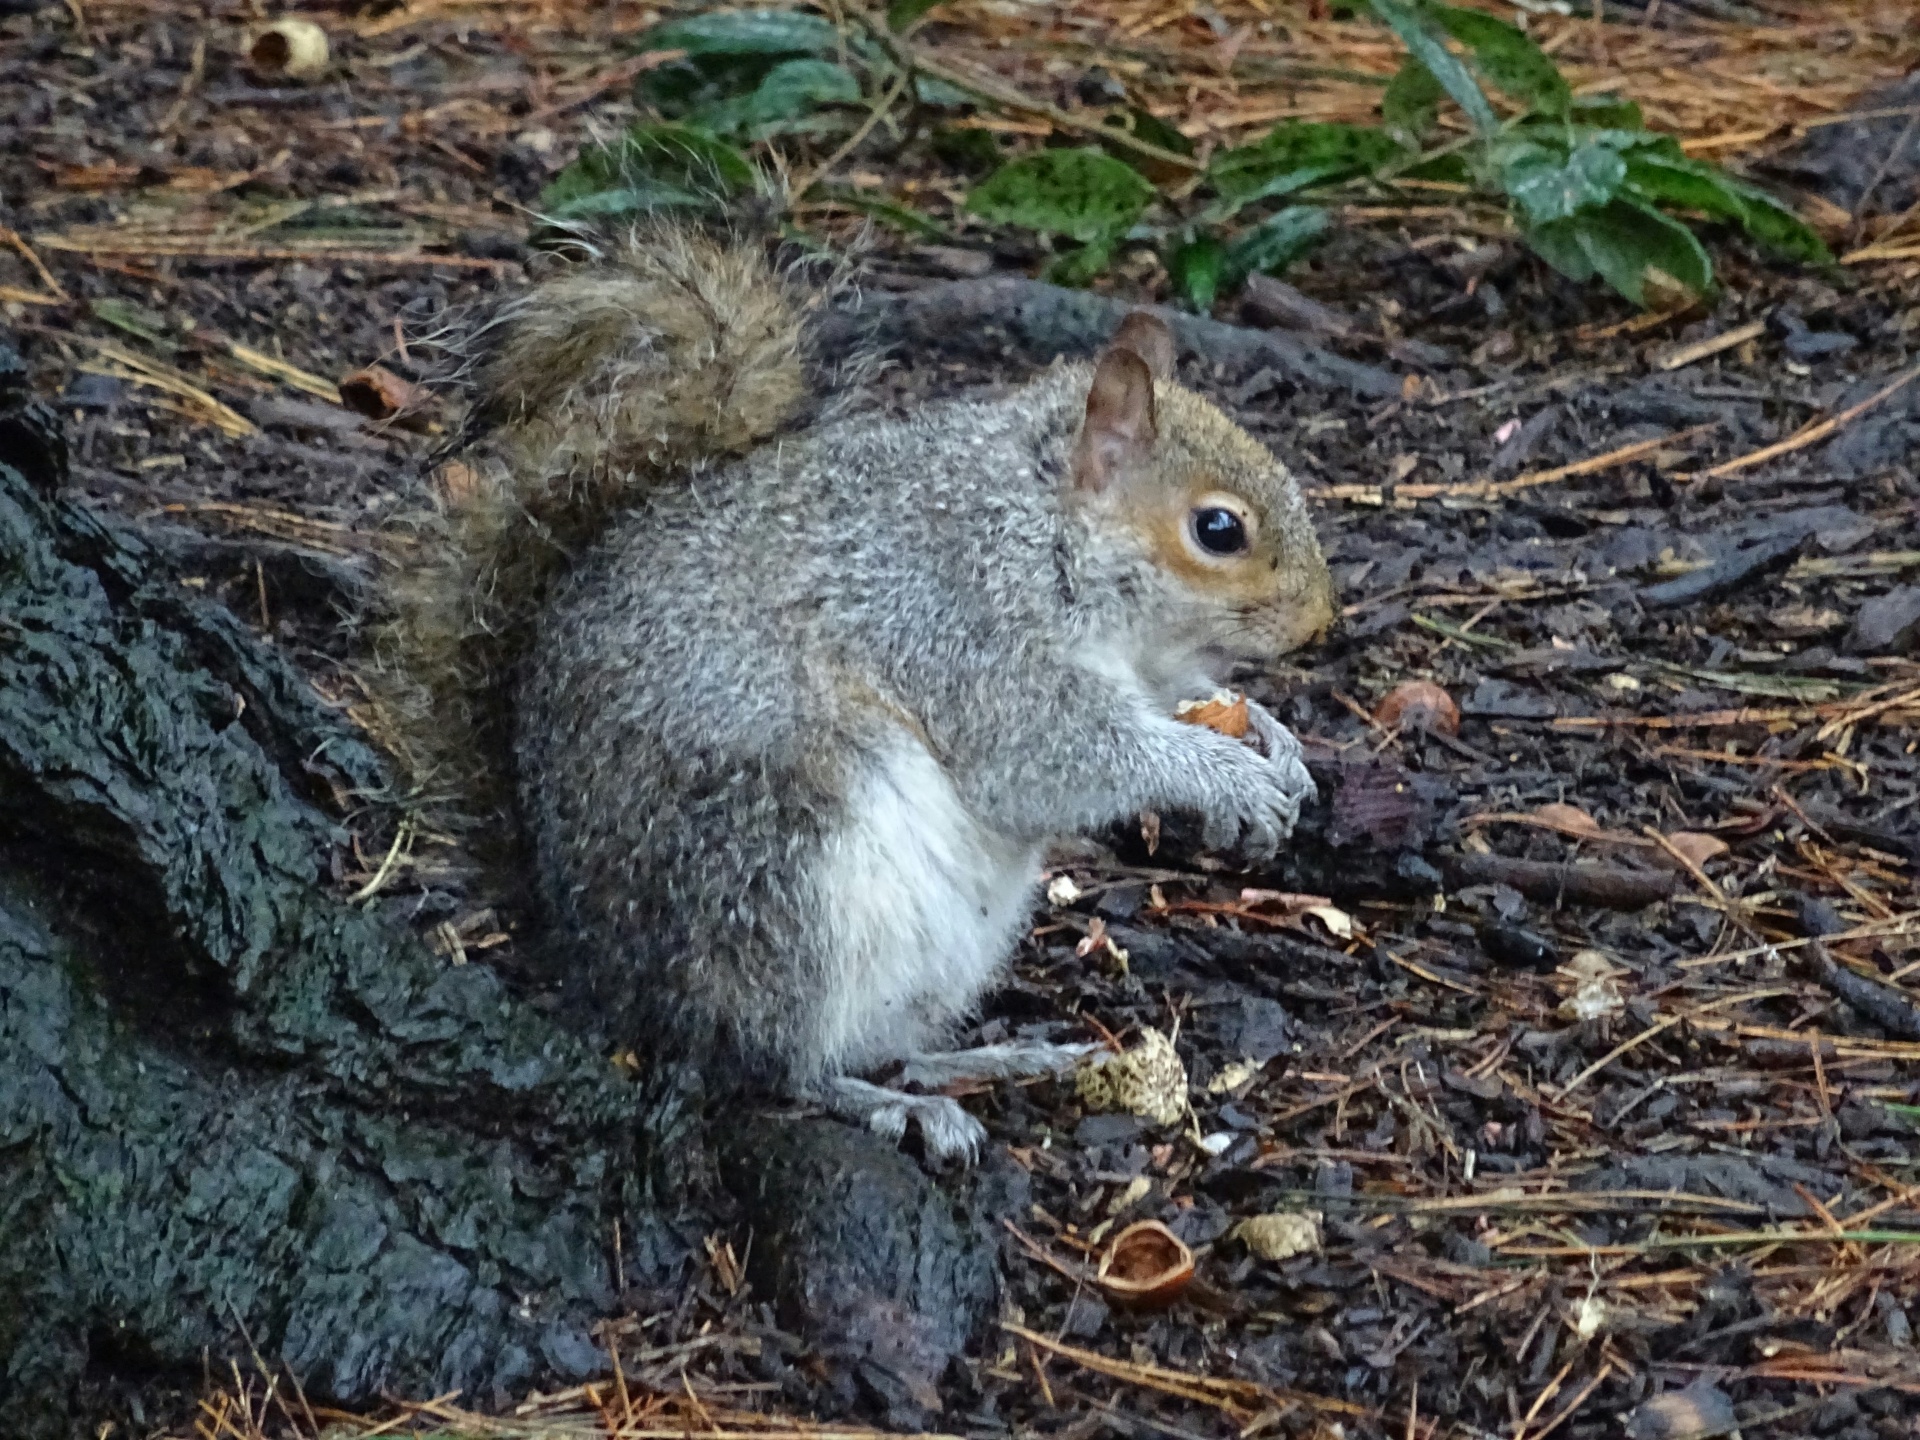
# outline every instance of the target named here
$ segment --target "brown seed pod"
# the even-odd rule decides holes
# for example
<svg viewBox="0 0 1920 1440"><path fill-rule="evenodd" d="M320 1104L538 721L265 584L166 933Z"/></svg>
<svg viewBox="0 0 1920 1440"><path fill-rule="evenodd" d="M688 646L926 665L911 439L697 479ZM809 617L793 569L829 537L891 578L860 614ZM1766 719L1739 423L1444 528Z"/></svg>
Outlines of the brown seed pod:
<svg viewBox="0 0 1920 1440"><path fill-rule="evenodd" d="M1130 1225L1113 1237L1098 1264L1095 1282L1114 1303L1137 1308L1158 1308L1171 1304L1193 1279L1194 1259L1190 1248L1160 1222L1148 1220Z"/></svg>
<svg viewBox="0 0 1920 1440"><path fill-rule="evenodd" d="M1457 704L1443 687L1431 681L1417 680L1405 682L1394 688L1377 706L1373 718L1378 725L1390 729L1425 729L1449 735L1458 734L1460 714Z"/></svg>
<svg viewBox="0 0 1920 1440"><path fill-rule="evenodd" d="M374 421L395 421L400 424L417 423L423 418L425 396L419 387L379 365L371 365L343 377L338 384L341 401L348 408Z"/></svg>

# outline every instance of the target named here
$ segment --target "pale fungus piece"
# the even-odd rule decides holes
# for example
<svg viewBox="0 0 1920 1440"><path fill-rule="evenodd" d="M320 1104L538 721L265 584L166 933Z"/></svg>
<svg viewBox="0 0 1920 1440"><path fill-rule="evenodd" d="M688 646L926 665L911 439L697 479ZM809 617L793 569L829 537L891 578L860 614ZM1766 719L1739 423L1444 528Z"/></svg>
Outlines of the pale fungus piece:
<svg viewBox="0 0 1920 1440"><path fill-rule="evenodd" d="M265 80L307 80L324 73L330 64L330 49L326 31L311 21L294 17L283 17L256 30L248 50L248 59L255 73Z"/></svg>
<svg viewBox="0 0 1920 1440"><path fill-rule="evenodd" d="M1207 1084L1207 1093L1216 1095L1227 1094L1252 1081L1264 1067L1248 1058L1228 1063Z"/></svg>
<svg viewBox="0 0 1920 1440"><path fill-rule="evenodd" d="M1582 1341L1590 1340L1604 1329L1611 1318L1611 1308L1603 1299L1589 1294L1574 1309L1574 1331Z"/></svg>
<svg viewBox="0 0 1920 1440"><path fill-rule="evenodd" d="M1573 991L1561 1003L1556 1013L1562 1018L1573 1022L1606 1018L1621 1013L1626 1005L1618 984L1619 977L1626 972L1618 968L1601 951L1583 950L1575 954L1561 969L1562 975L1570 976L1574 983Z"/></svg>
<svg viewBox="0 0 1920 1440"><path fill-rule="evenodd" d="M1146 1198L1152 1192L1153 1184L1146 1176L1135 1176L1108 1207L1110 1215L1116 1215Z"/></svg>
<svg viewBox="0 0 1920 1440"><path fill-rule="evenodd" d="M1264 1260L1278 1262L1303 1254L1318 1253L1322 1245L1322 1214L1316 1211L1275 1212L1248 1218L1234 1227L1233 1236L1241 1241L1251 1253Z"/></svg>
<svg viewBox="0 0 1920 1440"><path fill-rule="evenodd" d="M1186 1071L1171 1041L1155 1029L1146 1029L1135 1047L1120 1054L1096 1054L1083 1063L1076 1074L1076 1094L1090 1110L1134 1114L1160 1125L1176 1124L1186 1115L1188 1086Z"/></svg>

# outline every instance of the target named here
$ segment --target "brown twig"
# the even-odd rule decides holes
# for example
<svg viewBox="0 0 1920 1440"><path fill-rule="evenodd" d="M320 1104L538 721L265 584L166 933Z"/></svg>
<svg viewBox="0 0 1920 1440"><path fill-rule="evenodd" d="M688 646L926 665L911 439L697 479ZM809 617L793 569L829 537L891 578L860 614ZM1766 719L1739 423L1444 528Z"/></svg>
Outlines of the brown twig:
<svg viewBox="0 0 1920 1440"><path fill-rule="evenodd" d="M1124 128L1084 118L1029 96L996 76L966 69L932 58L926 51L898 40L879 26L869 23L869 30L904 70L918 71L1002 108L1043 118L1057 129L1088 135L1189 174L1198 174L1202 167L1194 158L1141 139Z"/></svg>
<svg viewBox="0 0 1920 1440"><path fill-rule="evenodd" d="M70 298L59 282L27 241L14 230L7 227L0 227L0 240L15 250L36 272L49 293L60 303L66 303ZM48 248L59 248L50 244Z"/></svg>
<svg viewBox="0 0 1920 1440"><path fill-rule="evenodd" d="M1826 439L1845 425L1882 403L1920 377L1920 365L1909 369L1866 399L1827 419L1808 425L1791 437L1694 474L1676 474L1675 479L1709 479L1720 478L1800 450Z"/></svg>
<svg viewBox="0 0 1920 1440"><path fill-rule="evenodd" d="M791 196L795 201L802 198L851 154L868 136L905 91L913 77L910 70L902 68L891 87L874 105L861 125L804 179L792 187Z"/></svg>
<svg viewBox="0 0 1920 1440"><path fill-rule="evenodd" d="M1369 1419L1377 1418L1375 1412L1355 1403L1289 1389L1274 1389L1246 1381L1190 1373L1155 1365L1125 1362L1055 1340L1013 1322L1002 1322L1001 1329L1034 1345L1102 1374L1232 1413L1244 1413L1250 1402L1261 1405L1298 1404L1321 1411Z"/></svg>
<svg viewBox="0 0 1920 1440"><path fill-rule="evenodd" d="M1392 487L1396 499L1421 499L1465 497L1493 498L1613 468L1665 448L1682 444L1718 427L1718 420L1670 434L1629 444L1587 459L1498 482L1484 480L1449 483L1422 483ZM1383 487L1372 485L1335 485L1311 491L1315 498L1355 500L1377 503L1382 497Z"/></svg>

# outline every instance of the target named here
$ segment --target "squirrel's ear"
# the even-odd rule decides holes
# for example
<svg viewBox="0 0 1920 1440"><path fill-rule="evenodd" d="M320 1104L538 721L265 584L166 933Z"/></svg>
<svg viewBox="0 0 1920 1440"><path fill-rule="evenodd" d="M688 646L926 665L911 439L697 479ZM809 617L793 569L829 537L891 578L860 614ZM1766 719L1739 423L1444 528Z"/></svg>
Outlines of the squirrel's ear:
<svg viewBox="0 0 1920 1440"><path fill-rule="evenodd" d="M1147 361L1131 348L1108 348L1097 364L1088 395L1085 416L1072 458L1072 480L1075 487L1094 491L1105 490L1129 463L1144 458L1156 436L1153 378Z"/></svg>
<svg viewBox="0 0 1920 1440"><path fill-rule="evenodd" d="M1176 351L1174 336L1165 321L1148 311L1140 310L1131 313L1124 319L1110 343L1111 348L1130 350L1141 357L1156 380L1168 379L1172 377Z"/></svg>

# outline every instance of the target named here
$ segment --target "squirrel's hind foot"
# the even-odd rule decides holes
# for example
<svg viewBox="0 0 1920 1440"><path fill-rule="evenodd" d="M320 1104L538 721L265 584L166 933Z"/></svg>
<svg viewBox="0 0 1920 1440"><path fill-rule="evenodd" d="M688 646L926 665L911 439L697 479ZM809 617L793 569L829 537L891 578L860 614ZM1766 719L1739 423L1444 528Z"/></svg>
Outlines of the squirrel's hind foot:
<svg viewBox="0 0 1920 1440"><path fill-rule="evenodd" d="M862 1124L895 1143L903 1138L910 1120L919 1128L929 1160L975 1163L988 1136L983 1125L946 1095L910 1093L842 1075L820 1085L814 1095L840 1118ZM897 1083L932 1088L961 1082L1028 1078L1067 1072L1098 1046L1026 1040L994 1044L958 1051L912 1055L903 1064Z"/></svg>
<svg viewBox="0 0 1920 1440"><path fill-rule="evenodd" d="M957 1160L969 1165L975 1162L987 1138L986 1128L949 1096L905 1093L842 1075L822 1083L815 1096L840 1118L864 1124L885 1139L897 1142L904 1137L909 1119L919 1128L929 1160Z"/></svg>

